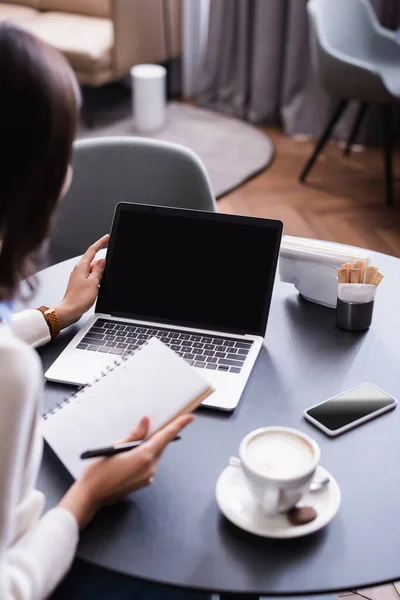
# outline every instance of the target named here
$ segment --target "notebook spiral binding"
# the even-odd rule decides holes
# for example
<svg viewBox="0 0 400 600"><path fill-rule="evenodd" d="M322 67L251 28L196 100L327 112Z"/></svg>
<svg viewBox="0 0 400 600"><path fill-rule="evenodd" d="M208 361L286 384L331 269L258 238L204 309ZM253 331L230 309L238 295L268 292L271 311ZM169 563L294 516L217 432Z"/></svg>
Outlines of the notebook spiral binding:
<svg viewBox="0 0 400 600"><path fill-rule="evenodd" d="M84 393L85 390L100 381L100 377L102 378L107 376L107 374L115 370L115 368L120 366L132 356L142 349L147 344L147 340L146 342L133 351L131 351L124 356L121 356L121 360L115 359L111 365L107 365L106 369L100 372L100 376L95 378L92 382L78 388L74 393L69 396L65 397L63 401L55 404L57 405L50 410L42 414L43 420L46 420L56 413L58 411L63 409L65 405L70 403L72 399L77 397Z"/></svg>

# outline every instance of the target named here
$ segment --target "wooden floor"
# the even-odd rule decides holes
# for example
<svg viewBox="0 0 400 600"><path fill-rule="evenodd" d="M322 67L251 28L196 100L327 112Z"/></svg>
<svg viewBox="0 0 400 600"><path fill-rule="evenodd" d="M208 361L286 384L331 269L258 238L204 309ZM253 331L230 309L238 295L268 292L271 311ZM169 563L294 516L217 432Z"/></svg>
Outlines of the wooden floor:
<svg viewBox="0 0 400 600"><path fill-rule="evenodd" d="M234 191L220 199L218 203L220 211L232 213L281 219L284 223L284 232L289 235L310 237L344 243L367 248L400 257L400 185L396 185L397 207L392 209L386 207L384 201L384 182L383 159L380 151L375 149L354 153L346 159L336 143L331 143L311 172L307 185L298 183L298 176L315 143L288 139L277 129L262 128L273 138L276 150L274 162L269 168ZM340 594L351 600L400 600L400 582L394 584ZM400 182L400 156L395 156L395 172Z"/></svg>
<svg viewBox="0 0 400 600"><path fill-rule="evenodd" d="M299 183L298 176L313 147L315 142L293 140L286 137L277 129L263 128L273 139L276 150L274 161L265 171L219 200L219 211L281 219L284 223L284 232L289 235L318 238L367 248L400 257L400 158L397 154L394 159L396 208L386 208L384 198L384 174L382 152L376 148L354 153L346 159L335 142L331 142L311 171L306 186Z"/></svg>

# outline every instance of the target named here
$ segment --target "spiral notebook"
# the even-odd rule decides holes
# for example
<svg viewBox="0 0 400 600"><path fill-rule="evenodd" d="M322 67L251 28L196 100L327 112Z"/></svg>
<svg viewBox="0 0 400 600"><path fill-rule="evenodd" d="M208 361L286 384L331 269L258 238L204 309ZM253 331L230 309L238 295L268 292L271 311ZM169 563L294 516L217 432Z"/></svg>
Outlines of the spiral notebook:
<svg viewBox="0 0 400 600"><path fill-rule="evenodd" d="M79 477L87 463L80 459L80 454L88 449L110 445L126 436L138 423L142 416L150 417L150 435L165 425L176 416L193 411L213 390L209 382L184 360L157 338L152 338L131 355L115 361L96 377L95 381L66 399L53 410L44 415L42 421L42 432L46 441L74 478Z"/></svg>

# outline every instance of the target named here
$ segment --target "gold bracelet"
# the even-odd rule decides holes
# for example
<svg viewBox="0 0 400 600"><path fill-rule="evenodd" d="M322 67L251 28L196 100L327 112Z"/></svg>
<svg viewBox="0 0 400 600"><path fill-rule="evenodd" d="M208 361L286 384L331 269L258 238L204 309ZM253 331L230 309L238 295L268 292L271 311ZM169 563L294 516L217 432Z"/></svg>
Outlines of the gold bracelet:
<svg viewBox="0 0 400 600"><path fill-rule="evenodd" d="M50 308L46 306L41 306L36 309L41 312L43 315L49 328L51 339L55 338L60 332L61 328L61 323L59 317L56 312L54 308Z"/></svg>

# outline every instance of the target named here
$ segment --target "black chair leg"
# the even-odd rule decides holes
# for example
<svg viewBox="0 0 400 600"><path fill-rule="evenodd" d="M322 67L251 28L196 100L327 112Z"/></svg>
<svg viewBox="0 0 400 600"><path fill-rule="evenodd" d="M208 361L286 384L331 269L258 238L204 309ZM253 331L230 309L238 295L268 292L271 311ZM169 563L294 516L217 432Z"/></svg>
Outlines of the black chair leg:
<svg viewBox="0 0 400 600"><path fill-rule="evenodd" d="M349 156L351 152L351 147L355 140L364 117L366 112L368 108L368 103L362 101L358 112L352 129L349 136L344 152L344 156Z"/></svg>
<svg viewBox="0 0 400 600"><path fill-rule="evenodd" d="M94 115L96 107L96 100L97 102L96 94L98 90L89 86L81 86L82 96L82 117L85 125L88 129L92 129L94 125Z"/></svg>
<svg viewBox="0 0 400 600"><path fill-rule="evenodd" d="M304 183L319 154L322 150L329 139L331 135L333 129L335 125L341 116L347 106L349 101L345 99L340 100L331 117L325 129L316 146L312 155L301 172L299 180Z"/></svg>
<svg viewBox="0 0 400 600"><path fill-rule="evenodd" d="M387 206L393 206L393 176L392 161L393 147L392 118L392 107L386 104L381 106L382 120L383 143L385 171L386 201Z"/></svg>

